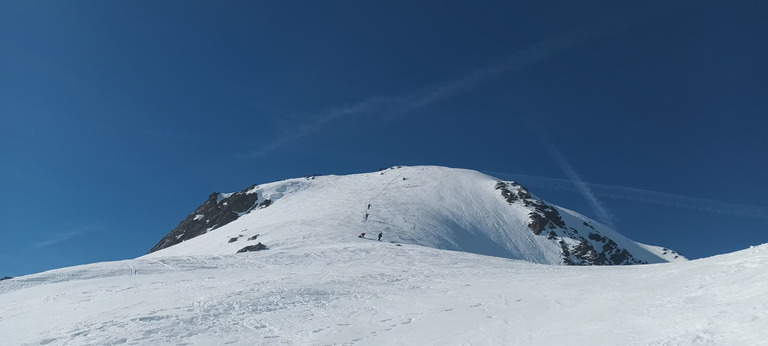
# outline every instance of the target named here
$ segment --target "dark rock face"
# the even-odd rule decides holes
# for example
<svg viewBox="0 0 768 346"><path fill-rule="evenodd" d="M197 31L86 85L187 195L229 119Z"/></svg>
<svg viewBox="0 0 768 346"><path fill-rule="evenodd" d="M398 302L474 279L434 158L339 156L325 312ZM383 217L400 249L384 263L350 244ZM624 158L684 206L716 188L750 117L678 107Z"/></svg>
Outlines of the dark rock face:
<svg viewBox="0 0 768 346"><path fill-rule="evenodd" d="M247 193L257 187L254 185L240 192L234 193L225 197L218 193L211 194L206 202L180 222L178 226L163 238L149 251L152 252L160 250L193 238L225 225L235 220L241 215L249 212L255 208L265 208L272 204L269 199L259 202L259 195L255 192Z"/></svg>
<svg viewBox="0 0 768 346"><path fill-rule="evenodd" d="M267 248L265 245L260 242L255 245L253 245L247 246L237 251L237 253L266 250Z"/></svg>
<svg viewBox="0 0 768 346"><path fill-rule="evenodd" d="M533 212L529 213L530 221L528 226L534 234L539 235L547 228L551 229L564 228L565 224L562 219L557 210L540 200L533 198L528 189L517 183L513 182L508 182L496 181L495 189L500 190L502 195L507 202L511 204L519 201L525 206L531 208Z"/></svg>
<svg viewBox="0 0 768 346"><path fill-rule="evenodd" d="M11 279L14 278L9 276L5 276L1 278L0 277L0 281Z"/></svg>
<svg viewBox="0 0 768 346"><path fill-rule="evenodd" d="M513 203L519 200L525 200L533 198L530 193L526 188L521 185L514 182L507 182L497 181L494 189L500 190L502 195L509 204Z"/></svg>
<svg viewBox="0 0 768 346"><path fill-rule="evenodd" d="M557 210L543 202L539 200L526 200L524 201L529 202L524 205L534 208L534 212L530 213L529 216L531 219L529 226L534 233L538 235L543 231L545 227L550 229L563 228L567 227L562 219Z"/></svg>
<svg viewBox="0 0 768 346"><path fill-rule="evenodd" d="M542 201L534 198L526 187L514 182L508 182L496 181L495 189L500 190L502 196L508 203L512 204L516 202L521 202L525 206L534 209L529 213L530 221L528 226L534 234L539 235L547 228L551 229L562 228L566 226L556 209L553 208Z"/></svg>
<svg viewBox="0 0 768 346"><path fill-rule="evenodd" d="M555 208L532 196L528 189L517 183L497 181L495 189L500 191L502 197L510 204L521 204L530 210L528 226L534 234L546 237L549 241L554 241L560 246L563 263L567 265L607 265L640 264L645 262L636 259L625 249L620 248L613 240L600 234L598 230L591 224L585 220L581 225L567 225ZM587 238L581 235L577 226L584 234L588 234Z"/></svg>
<svg viewBox="0 0 768 346"><path fill-rule="evenodd" d="M271 205L272 201L269 199L265 199L264 201L260 202L257 206L257 208L262 209L267 207Z"/></svg>
<svg viewBox="0 0 768 346"><path fill-rule="evenodd" d="M532 231L535 235L540 235L545 228L548 223L549 223L547 219L541 215L537 213L530 213L529 216L531 220L528 226Z"/></svg>

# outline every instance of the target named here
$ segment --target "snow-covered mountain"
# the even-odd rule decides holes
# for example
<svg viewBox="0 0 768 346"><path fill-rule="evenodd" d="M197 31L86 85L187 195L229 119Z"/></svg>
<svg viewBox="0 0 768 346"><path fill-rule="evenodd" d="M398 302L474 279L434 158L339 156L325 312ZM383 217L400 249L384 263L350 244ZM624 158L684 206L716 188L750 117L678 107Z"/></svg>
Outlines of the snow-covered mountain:
<svg viewBox="0 0 768 346"><path fill-rule="evenodd" d="M149 254L132 260L89 264L0 280L0 345L698 345L763 345L768 336L768 244L729 254L691 261L682 260L669 250L638 244L581 215L541 201L521 186L472 171L432 167L393 168L370 174L300 178L252 187L235 194L214 194ZM608 264L668 261L674 262L631 266L566 266L549 264ZM381 231L386 241L356 238L358 233L376 234ZM264 251L236 253L245 248Z"/></svg>
<svg viewBox="0 0 768 346"><path fill-rule="evenodd" d="M214 193L151 250L152 256L232 254L259 243L273 249L282 249L357 242L359 233L366 233L366 238L373 239L381 232L385 241L510 258L545 264L601 265L657 263L685 259L672 250L637 243L601 224L573 211L544 202L520 184L500 180L475 171L431 166L395 167L372 173L341 176L312 176L253 186L236 193Z"/></svg>

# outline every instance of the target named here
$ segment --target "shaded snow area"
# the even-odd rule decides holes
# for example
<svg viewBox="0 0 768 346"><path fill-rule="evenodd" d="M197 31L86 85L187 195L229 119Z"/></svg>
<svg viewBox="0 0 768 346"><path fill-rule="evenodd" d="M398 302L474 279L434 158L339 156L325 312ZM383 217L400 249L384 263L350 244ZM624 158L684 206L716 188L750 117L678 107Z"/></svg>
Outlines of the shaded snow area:
<svg viewBox="0 0 768 346"><path fill-rule="evenodd" d="M216 220L217 227L206 233L208 225L196 220L185 220L155 247L149 256L216 255L234 254L248 244L230 239L260 235L259 241L273 249L311 248L321 245L334 245L356 242L359 234L366 233L368 239L375 239L381 231L384 240L448 250L461 251L546 264L571 264L584 265L657 263L686 259L672 251L637 243L601 224L575 212L539 200L524 187L512 182L504 182L476 171L432 166L395 167L372 173L337 176L312 176L253 186L235 194L215 194L197 211L212 207L210 214L219 213L224 216ZM238 196L247 199L238 213L222 214L221 205ZM215 204L213 199L218 196L229 196Z"/></svg>
<svg viewBox="0 0 768 346"><path fill-rule="evenodd" d="M149 256L133 260L85 265L0 281L0 337L4 345L441 345L765 345L768 332L768 244L735 253L698 260L638 266L555 266L417 246L357 239L353 242L309 248L278 249L221 256Z"/></svg>

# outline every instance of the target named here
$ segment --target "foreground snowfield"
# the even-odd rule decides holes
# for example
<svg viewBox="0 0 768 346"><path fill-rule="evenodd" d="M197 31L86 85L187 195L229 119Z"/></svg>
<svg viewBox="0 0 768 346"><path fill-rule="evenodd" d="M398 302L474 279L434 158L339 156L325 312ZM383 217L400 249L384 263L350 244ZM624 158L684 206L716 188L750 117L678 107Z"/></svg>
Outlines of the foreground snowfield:
<svg viewBox="0 0 768 346"><path fill-rule="evenodd" d="M0 344L11 345L379 345L766 345L768 336L768 244L734 253L694 261L634 266L590 267L552 266L474 254L359 239L352 243L218 256L151 257L66 268L0 282Z"/></svg>

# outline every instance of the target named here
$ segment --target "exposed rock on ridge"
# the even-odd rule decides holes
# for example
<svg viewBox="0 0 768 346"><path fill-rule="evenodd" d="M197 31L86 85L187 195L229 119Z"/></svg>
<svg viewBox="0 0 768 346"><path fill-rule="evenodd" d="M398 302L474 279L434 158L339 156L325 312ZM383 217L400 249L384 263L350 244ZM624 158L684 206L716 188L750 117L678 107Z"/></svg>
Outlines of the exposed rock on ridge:
<svg viewBox="0 0 768 346"><path fill-rule="evenodd" d="M640 264L647 263L633 257L626 249L622 249L612 240L600 234L598 230L586 221L579 225L568 226L557 210L539 199L534 198L524 186L514 182L497 181L495 188L500 191L502 196L509 204L520 203L530 209L528 226L535 235L541 235L552 241L556 242L560 245L563 264L570 265L607 265ZM576 227L582 228L582 232L587 234L586 239ZM546 229L550 229L546 234L542 234Z"/></svg>
<svg viewBox="0 0 768 346"><path fill-rule="evenodd" d="M387 241L392 242L517 259L551 265L607 265L666 262L686 259L667 249L635 242L612 229L576 212L541 200L520 184L491 177L476 171L432 166L394 167L378 172L345 175L309 176L262 184L236 193L214 194L151 250L161 256L232 254L257 240L278 248L311 248L332 245L356 246L358 234L362 232L373 234L383 233Z"/></svg>
<svg viewBox="0 0 768 346"><path fill-rule="evenodd" d="M254 185L240 192L229 194L214 193L210 195L207 201L184 219L180 222L178 226L167 235L156 245L149 252L154 252L171 246L193 238L234 221L240 216L256 208L263 208L268 206L272 203L269 199L259 200L259 196L255 190L256 186Z"/></svg>

